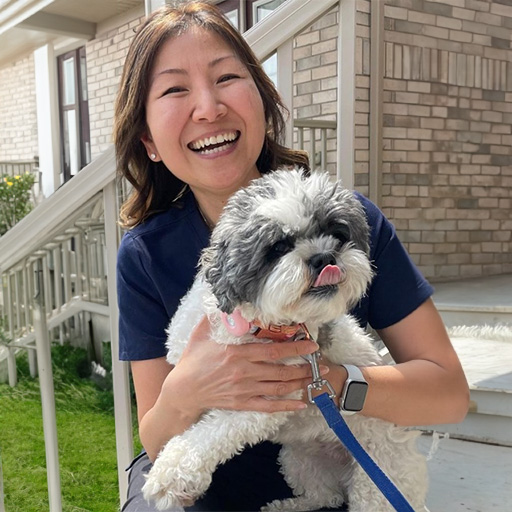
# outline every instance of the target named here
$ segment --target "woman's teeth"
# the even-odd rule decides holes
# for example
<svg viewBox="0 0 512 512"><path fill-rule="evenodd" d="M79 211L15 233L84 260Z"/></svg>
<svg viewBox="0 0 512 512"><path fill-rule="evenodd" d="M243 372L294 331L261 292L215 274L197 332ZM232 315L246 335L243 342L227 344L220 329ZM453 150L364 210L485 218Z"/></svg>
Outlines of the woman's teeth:
<svg viewBox="0 0 512 512"><path fill-rule="evenodd" d="M227 132L229 133L220 134L216 136L208 137L203 139L197 140L189 144L189 146L192 150L199 151L204 154L215 153L225 149L227 144L234 142L238 136L237 132Z"/></svg>

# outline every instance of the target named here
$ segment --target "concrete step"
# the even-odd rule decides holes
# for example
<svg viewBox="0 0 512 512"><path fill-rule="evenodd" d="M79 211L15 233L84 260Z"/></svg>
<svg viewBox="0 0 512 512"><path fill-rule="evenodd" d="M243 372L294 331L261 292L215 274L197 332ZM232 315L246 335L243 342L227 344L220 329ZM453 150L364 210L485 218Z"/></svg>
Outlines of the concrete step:
<svg viewBox="0 0 512 512"><path fill-rule="evenodd" d="M512 274L467 279L458 281L440 283L434 283L435 292L433 298L436 305L447 327L462 325L483 325L512 324Z"/></svg>
<svg viewBox="0 0 512 512"><path fill-rule="evenodd" d="M464 422L454 425L437 425L424 427L424 430L433 430L439 432L446 432L457 438L508 446L512 446L512 327L506 326L474 326L456 328L449 331L451 340L463 366L469 384L471 395L471 405L470 410Z"/></svg>

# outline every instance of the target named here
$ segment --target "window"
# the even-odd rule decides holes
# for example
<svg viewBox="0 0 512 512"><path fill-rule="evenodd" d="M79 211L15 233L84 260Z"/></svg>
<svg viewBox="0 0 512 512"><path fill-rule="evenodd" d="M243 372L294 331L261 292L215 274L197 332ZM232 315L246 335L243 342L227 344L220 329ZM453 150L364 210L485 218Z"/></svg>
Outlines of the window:
<svg viewBox="0 0 512 512"><path fill-rule="evenodd" d="M242 31L248 29L271 13L287 0L242 0L245 4L245 9L240 8L241 0L222 0L218 5L223 11L231 23L237 28ZM272 55L262 63L264 69L273 82L277 85L277 55Z"/></svg>
<svg viewBox="0 0 512 512"><path fill-rule="evenodd" d="M59 86L59 110L61 133L61 149L63 169L63 182L67 181L91 161L90 135L89 120L85 47L74 50L57 57Z"/></svg>
<svg viewBox="0 0 512 512"><path fill-rule="evenodd" d="M278 7L286 1L284 0L257 0L252 4L253 12L253 18L256 22L260 21L269 14L273 12Z"/></svg>
<svg viewBox="0 0 512 512"><path fill-rule="evenodd" d="M253 19L256 24L270 14L286 0L257 0L252 4L253 12ZM272 81L277 85L277 56L275 53L267 58L262 64L265 71Z"/></svg>

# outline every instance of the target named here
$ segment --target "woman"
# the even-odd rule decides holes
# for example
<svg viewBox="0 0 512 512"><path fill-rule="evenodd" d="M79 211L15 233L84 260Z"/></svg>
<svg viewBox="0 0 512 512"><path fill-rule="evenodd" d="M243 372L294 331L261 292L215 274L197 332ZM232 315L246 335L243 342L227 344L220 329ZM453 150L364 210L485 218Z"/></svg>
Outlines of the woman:
<svg viewBox="0 0 512 512"><path fill-rule="evenodd" d="M118 258L118 290L120 314L120 358L130 362L136 392L140 437L146 452L132 465L129 496L125 510L154 510L140 496L143 475L167 440L192 426L208 408L222 408L270 412L302 409L306 404L295 399L265 400L264 395L284 396L308 384L311 369L288 367L273 363L278 359L315 352L315 342L300 341L272 346L253 344L224 348L208 341L208 324L205 319L196 329L180 362L173 368L165 362L165 327L193 280L199 253L204 247L228 197L251 180L282 165L308 167L306 154L283 147L283 107L275 88L244 41L214 6L193 2L176 8L164 7L149 18L135 36L127 58L116 105L114 133L119 172L135 186L121 213L122 224L130 230L123 237ZM370 387L362 413L404 425L419 425L462 421L467 410L468 389L460 364L430 297L433 288L419 274L395 236L393 228L376 207L360 195L371 229L371 257L377 273L367 296L353 313L362 325L376 328L398 365L361 369ZM276 459L280 447L264 442L245 451L218 469L207 495L194 504L193 510L258 510L264 503L292 496L280 473ZM340 394L347 375L344 368L325 361L322 371Z"/></svg>

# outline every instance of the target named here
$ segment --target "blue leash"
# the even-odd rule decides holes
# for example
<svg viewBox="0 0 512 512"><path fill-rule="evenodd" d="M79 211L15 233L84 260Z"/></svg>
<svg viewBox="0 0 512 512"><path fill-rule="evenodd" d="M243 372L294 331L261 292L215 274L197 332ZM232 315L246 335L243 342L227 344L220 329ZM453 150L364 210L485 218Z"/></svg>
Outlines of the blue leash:
<svg viewBox="0 0 512 512"><path fill-rule="evenodd" d="M317 396L312 399L318 407L330 427L335 433L342 443L364 470L394 508L398 512L414 512L414 510L403 495L372 459L360 444L350 430L342 416L333 401L326 392Z"/></svg>

